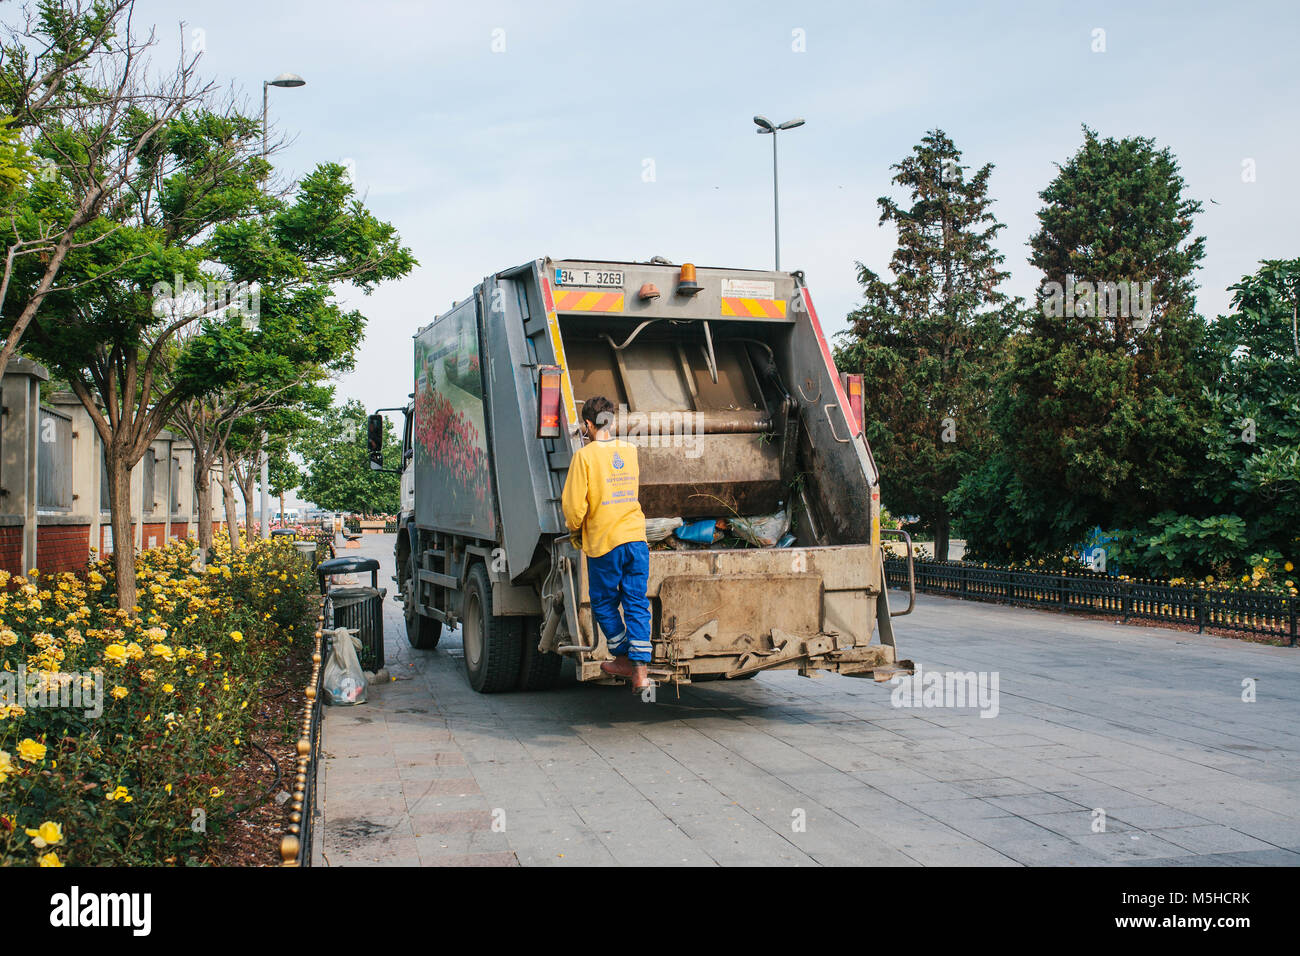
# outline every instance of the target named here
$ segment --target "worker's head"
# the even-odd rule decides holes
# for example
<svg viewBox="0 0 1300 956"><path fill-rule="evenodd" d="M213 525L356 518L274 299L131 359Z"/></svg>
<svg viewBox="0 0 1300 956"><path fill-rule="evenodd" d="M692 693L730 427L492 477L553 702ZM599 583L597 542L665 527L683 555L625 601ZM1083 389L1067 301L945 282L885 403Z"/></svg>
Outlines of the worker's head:
<svg viewBox="0 0 1300 956"><path fill-rule="evenodd" d="M614 403L602 396L595 396L584 401L581 412L584 423L584 433L594 439L598 431L611 428L615 420L616 409Z"/></svg>

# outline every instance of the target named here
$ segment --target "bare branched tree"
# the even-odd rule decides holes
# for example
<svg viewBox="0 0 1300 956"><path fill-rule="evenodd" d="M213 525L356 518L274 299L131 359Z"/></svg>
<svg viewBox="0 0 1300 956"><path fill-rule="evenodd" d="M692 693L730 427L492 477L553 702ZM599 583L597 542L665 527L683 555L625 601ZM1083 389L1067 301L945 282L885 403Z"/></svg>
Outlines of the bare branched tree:
<svg viewBox="0 0 1300 956"><path fill-rule="evenodd" d="M157 41L153 29L141 37L132 31L133 0L64 0L37 10L25 9L21 21L6 29L0 49L0 111L12 117L11 125L38 163L30 184L15 201L27 203L23 234L15 217L0 284L0 312L13 316L0 355L0 377L53 288L60 270L72 251L101 240L105 233L79 238L78 233L102 215L106 208L124 202L138 159L168 122L208 96L215 86L196 76L198 56L182 54L172 70L155 71L148 54ZM18 257L37 255L41 264L34 281L21 290L22 300L9 309L6 302Z"/></svg>

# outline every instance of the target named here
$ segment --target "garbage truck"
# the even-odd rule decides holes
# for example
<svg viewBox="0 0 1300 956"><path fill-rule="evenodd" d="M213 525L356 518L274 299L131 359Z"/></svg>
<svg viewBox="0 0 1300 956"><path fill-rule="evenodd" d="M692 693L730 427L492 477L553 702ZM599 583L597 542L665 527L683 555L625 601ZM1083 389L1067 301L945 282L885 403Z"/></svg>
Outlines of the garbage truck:
<svg viewBox="0 0 1300 956"><path fill-rule="evenodd" d="M646 262L540 258L488 276L470 294L413 334L414 389L404 407L379 410L369 418L370 466L382 469L383 412L403 412L401 491L394 576L411 646L434 649L445 628L461 628L467 681L479 693L545 689L557 684L567 657L579 682L617 682L599 667L611 657L590 609L584 554L571 542L560 502L568 468L583 440L579 425L582 402L599 395L618 406L615 436L638 445L640 492L650 546L648 590L652 614L652 681L674 684L750 677L765 670L792 669L810 678L827 672L882 681L913 670L897 653L892 619L912 609L891 610L884 576L882 534L880 513L880 476L863 430L861 377L838 374L802 273L703 267L656 258Z"/></svg>

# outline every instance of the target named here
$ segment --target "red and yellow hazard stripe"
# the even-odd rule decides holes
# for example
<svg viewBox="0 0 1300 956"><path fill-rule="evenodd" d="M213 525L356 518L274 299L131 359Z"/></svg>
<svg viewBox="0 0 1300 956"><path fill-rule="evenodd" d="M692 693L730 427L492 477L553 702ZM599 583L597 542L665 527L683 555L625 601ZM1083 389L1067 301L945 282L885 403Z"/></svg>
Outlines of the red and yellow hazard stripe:
<svg viewBox="0 0 1300 956"><path fill-rule="evenodd" d="M582 289L554 289L553 293L554 303L557 311L576 312L622 312L624 308L624 292L595 291Z"/></svg>
<svg viewBox="0 0 1300 956"><path fill-rule="evenodd" d="M723 297L721 301L721 316L728 316L762 318L783 318L786 314L786 304L784 300L757 298Z"/></svg>

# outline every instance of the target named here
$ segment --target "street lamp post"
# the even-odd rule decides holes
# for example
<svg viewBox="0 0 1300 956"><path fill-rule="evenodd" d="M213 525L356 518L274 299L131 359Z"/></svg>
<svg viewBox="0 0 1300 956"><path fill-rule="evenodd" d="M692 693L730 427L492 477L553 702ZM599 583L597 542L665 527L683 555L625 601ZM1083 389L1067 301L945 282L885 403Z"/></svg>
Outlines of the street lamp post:
<svg viewBox="0 0 1300 956"><path fill-rule="evenodd" d="M268 442L267 432L262 433L262 448L259 455L260 461L260 499L259 503L260 521L260 536L265 539L270 536L269 507L269 457L266 446ZM265 164L267 154L268 134L268 110L269 88L273 86L283 88L296 88L305 85L306 80L295 74L285 72L271 80L263 82L262 139L262 158Z"/></svg>
<svg viewBox="0 0 1300 956"><path fill-rule="evenodd" d="M778 131L792 129L804 125L805 121L801 118L792 119L780 124L773 124L765 116L757 115L752 118L757 127L757 134L772 134L773 140L774 231L775 255L775 270L780 271L779 218L779 205L777 155L777 139L776 135Z"/></svg>

